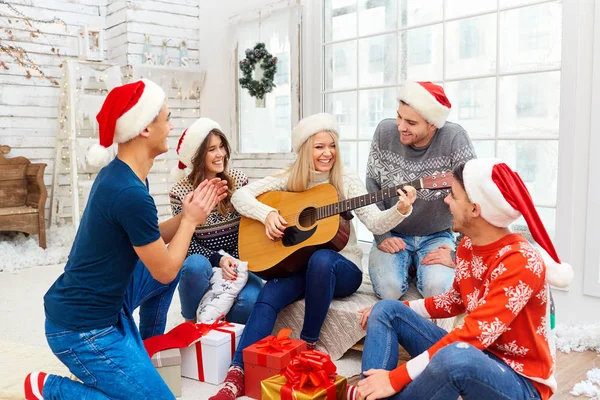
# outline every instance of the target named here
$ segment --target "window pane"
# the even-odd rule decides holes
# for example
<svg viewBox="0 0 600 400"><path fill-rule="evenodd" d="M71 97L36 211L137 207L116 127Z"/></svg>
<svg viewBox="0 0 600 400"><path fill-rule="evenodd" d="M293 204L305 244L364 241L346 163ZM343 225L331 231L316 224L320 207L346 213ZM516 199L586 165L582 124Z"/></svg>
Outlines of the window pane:
<svg viewBox="0 0 600 400"><path fill-rule="evenodd" d="M356 36L357 32L356 28L357 24L356 0L324 0L324 38L325 42L328 42L340 40Z"/></svg>
<svg viewBox="0 0 600 400"><path fill-rule="evenodd" d="M399 8L398 13L399 17L399 27L405 27L419 25L442 20L443 16L443 4L442 0L429 0L425 1L421 0L399 0Z"/></svg>
<svg viewBox="0 0 600 400"><path fill-rule="evenodd" d="M495 158L495 141L491 140L473 140L473 144L475 148L476 154L478 158Z"/></svg>
<svg viewBox="0 0 600 400"><path fill-rule="evenodd" d="M397 34L391 34L362 39L359 42L359 57L360 63L359 82L361 86L368 86L390 84L395 84L397 76Z"/></svg>
<svg viewBox="0 0 600 400"><path fill-rule="evenodd" d="M399 64L400 82L407 80L420 80L435 81L443 79L443 66L442 51L439 50L443 48L443 28L442 24L438 24L399 32Z"/></svg>
<svg viewBox="0 0 600 400"><path fill-rule="evenodd" d="M484 79L470 80L454 82L450 82L445 85L445 89L452 105L451 111L448 119L453 122L459 123L468 133L472 137L495 137L496 89L496 78L486 78Z"/></svg>
<svg viewBox="0 0 600 400"><path fill-rule="evenodd" d="M335 90L345 88L355 88L357 84L357 74L356 41L351 41L325 46L325 86L326 90Z"/></svg>
<svg viewBox="0 0 600 400"><path fill-rule="evenodd" d="M555 206L556 200L558 165L558 140L544 140L526 141L522 140L512 141L507 141L503 140L498 142L498 157L518 172L530 192L533 199L536 205Z"/></svg>
<svg viewBox="0 0 600 400"><path fill-rule="evenodd" d="M289 10L281 10L270 14L268 18L264 17L261 24L261 41L265 43L268 50L279 58L278 71L275 77L276 85L272 92L265 96L264 107L257 106L257 99L249 95L247 89L243 89L237 82L238 104L238 152L243 153L286 153L291 151L291 109L293 102L291 95L289 26L290 16ZM258 40L258 34L255 21L249 21L238 24L235 34L238 49L237 59L242 60L246 58L246 50L253 48ZM254 78L262 76L263 70L256 64L253 74ZM270 140L263 140L266 136Z"/></svg>
<svg viewBox="0 0 600 400"><path fill-rule="evenodd" d="M555 234L556 212L556 208L536 207L536 209L548 234L550 239L554 241ZM525 220L523 217L521 217L508 227L514 232L523 234L527 240L534 244L537 244L533 239L529 229Z"/></svg>
<svg viewBox="0 0 600 400"><path fill-rule="evenodd" d="M371 141L361 141L358 145L358 171L357 171L362 182L365 184L366 180L366 175L367 163L371 145Z"/></svg>
<svg viewBox="0 0 600 400"><path fill-rule="evenodd" d="M500 77L499 117L499 136L524 137L558 137L560 100L560 71L552 72Z"/></svg>
<svg viewBox="0 0 600 400"><path fill-rule="evenodd" d="M396 29L397 25L397 0L381 0L377 1L369 0L359 0L359 35L366 35L384 31Z"/></svg>
<svg viewBox="0 0 600 400"><path fill-rule="evenodd" d="M340 139L355 139L357 136L357 92L343 92L331 94L325 96L325 111L331 114L335 115L340 126Z"/></svg>
<svg viewBox="0 0 600 400"><path fill-rule="evenodd" d="M341 142L340 144L341 150L339 155L343 161L344 167L352 171L358 171L357 165L358 159L357 142Z"/></svg>
<svg viewBox="0 0 600 400"><path fill-rule="evenodd" d="M445 43L446 55L446 78L453 79L468 76L496 73L496 16L493 14L450 22L446 24L446 39Z"/></svg>
<svg viewBox="0 0 600 400"><path fill-rule="evenodd" d="M445 0L445 18L453 18L481 13L489 11L496 11L497 4L497 0Z"/></svg>
<svg viewBox="0 0 600 400"><path fill-rule="evenodd" d="M397 103L396 88L361 90L359 96L359 138L364 139L371 139L378 124L385 118L395 118L397 107Z"/></svg>
<svg viewBox="0 0 600 400"><path fill-rule="evenodd" d="M502 12L500 16L501 41L500 48L500 68L502 72L526 71L544 68L559 68L561 59L561 25L562 19L561 5L556 3L549 3Z"/></svg>

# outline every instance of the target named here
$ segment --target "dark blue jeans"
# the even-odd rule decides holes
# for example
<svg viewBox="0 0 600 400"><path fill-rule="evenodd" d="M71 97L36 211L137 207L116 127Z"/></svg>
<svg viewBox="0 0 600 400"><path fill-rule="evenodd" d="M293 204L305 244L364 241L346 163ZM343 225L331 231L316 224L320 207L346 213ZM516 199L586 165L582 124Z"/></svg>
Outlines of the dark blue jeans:
<svg viewBox="0 0 600 400"><path fill-rule="evenodd" d="M476 399L492 400L496 399L511 400L540 399L539 394L529 379L518 374L496 356L486 351L482 351L468 344L456 342L444 347L435 354L421 374L400 392L390 398L394 400L417 399L440 400L455 400L460 396L465 400ZM398 362L398 343L413 357L425 351L447 334L443 329L419 315L399 301L390 299L378 301L372 309L368 322L362 361L362 372L372 369L393 370Z"/></svg>
<svg viewBox="0 0 600 400"><path fill-rule="evenodd" d="M42 393L45 399L103 399L122 398L130 400L141 399L174 399L173 395L156 371L143 346L142 339L163 333L165 328L167 312L177 283L177 279L166 285L155 280L140 261L135 269L125 295L123 308L119 314L117 323L109 327L82 332L64 329L46 320L46 338L51 349L57 357L82 383L77 382L65 377L49 375ZM140 305L140 325L139 332L131 313Z"/></svg>
<svg viewBox="0 0 600 400"><path fill-rule="evenodd" d="M305 298L305 311L304 324L300 337L311 344L318 340L321 329L333 297L345 297L354 293L360 286L362 282L362 273L357 266L335 251L329 250L319 250L310 257L307 267L287 277L272 279L266 283L259 296L242 335L231 365L243 367L243 349L271 334L276 321L277 315L283 308L297 300Z"/></svg>
<svg viewBox="0 0 600 400"><path fill-rule="evenodd" d="M213 272L212 266L207 258L199 254L188 256L183 264L181 271L178 277L179 283L179 292L181 307L181 313L184 318L188 320L195 320L198 306L208 288ZM246 324L258 296L263 286L262 280L251 272L249 272L247 283L238 295L236 300L226 317L226 321L242 324Z"/></svg>

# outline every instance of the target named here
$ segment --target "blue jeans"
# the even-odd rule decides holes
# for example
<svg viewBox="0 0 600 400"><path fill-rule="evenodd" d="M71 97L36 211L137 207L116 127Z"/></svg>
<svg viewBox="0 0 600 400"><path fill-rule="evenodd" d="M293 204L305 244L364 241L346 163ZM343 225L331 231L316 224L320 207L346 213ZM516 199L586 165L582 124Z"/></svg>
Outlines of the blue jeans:
<svg viewBox="0 0 600 400"><path fill-rule="evenodd" d="M276 321L277 315L283 308L297 300L305 298L305 314L303 327L300 338L310 343L318 342L321 329L333 297L345 297L354 293L360 286L362 282L362 273L357 266L335 251L329 250L318 250L310 257L307 267L287 277L273 279L267 282L261 292L240 339L232 364L243 368L243 349L271 334Z"/></svg>
<svg viewBox="0 0 600 400"><path fill-rule="evenodd" d="M166 285L156 281L142 263L138 262L126 292L123 307L115 325L83 332L68 330L55 325L46 319L45 327L48 344L55 355L82 383L77 382L65 377L49 375L43 389L44 399L112 399L117 398L130 400L155 398L160 399L174 399L173 395L152 364L143 346L142 339L164 332L167 311L177 284L176 280ZM140 305L140 331L136 326L131 313Z"/></svg>
<svg viewBox="0 0 600 400"><path fill-rule="evenodd" d="M382 299L398 299L409 289L409 267L414 264L417 268L417 288L423 297L428 297L446 292L452 285L454 278L454 269L443 265L420 265L423 258L432 250L438 249L441 245L447 245L455 249L455 238L450 232L441 232L426 236L410 236L397 234L392 232L393 236L402 239L406 244L405 250L392 254L379 250L376 243L374 243L369 256L369 273L373 288L377 296Z"/></svg>
<svg viewBox="0 0 600 400"><path fill-rule="evenodd" d="M179 281L179 292L181 307L181 313L184 318L188 320L195 320L198 306L201 300L208 288L213 272L210 262L207 258L199 254L188 256L183 264L180 274ZM246 324L258 296L263 286L262 280L251 272L249 272L247 283L238 295L236 300L226 317L227 321L242 324Z"/></svg>
<svg viewBox="0 0 600 400"><path fill-rule="evenodd" d="M496 356L486 351L482 351L464 343L452 343L439 350L432 358L422 373L399 393L389 398L394 400L415 399L426 399L435 400L456 399L461 395L463 400L475 399L484 399L489 400L498 399L511 400L540 399L539 394L530 380L518 374ZM372 369L393 370L398 362L398 343L413 357L425 351L447 334L443 329L419 315L399 301L390 299L378 301L372 309L368 322L362 361L362 372Z"/></svg>

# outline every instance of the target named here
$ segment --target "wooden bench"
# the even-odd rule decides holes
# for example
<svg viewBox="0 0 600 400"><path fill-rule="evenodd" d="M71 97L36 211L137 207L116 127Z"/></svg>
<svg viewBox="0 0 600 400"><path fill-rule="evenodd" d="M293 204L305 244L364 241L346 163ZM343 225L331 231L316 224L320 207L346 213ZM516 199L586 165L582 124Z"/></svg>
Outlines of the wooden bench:
<svg viewBox="0 0 600 400"><path fill-rule="evenodd" d="M5 158L4 155L10 151L10 146L0 145L0 231L12 231L23 232L27 234L39 234L39 246L46 249L45 212L45 205L47 197L47 191L43 181L43 176L46 164L32 164L26 157Z"/></svg>

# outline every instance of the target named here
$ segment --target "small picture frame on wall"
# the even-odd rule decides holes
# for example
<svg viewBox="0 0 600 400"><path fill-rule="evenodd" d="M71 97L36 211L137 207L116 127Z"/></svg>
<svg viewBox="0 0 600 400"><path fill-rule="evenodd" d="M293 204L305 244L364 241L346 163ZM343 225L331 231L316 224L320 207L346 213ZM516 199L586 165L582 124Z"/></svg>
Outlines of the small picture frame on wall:
<svg viewBox="0 0 600 400"><path fill-rule="evenodd" d="M79 36L79 57L91 61L104 61L104 32L101 28L93 26L85 26L81 28Z"/></svg>

